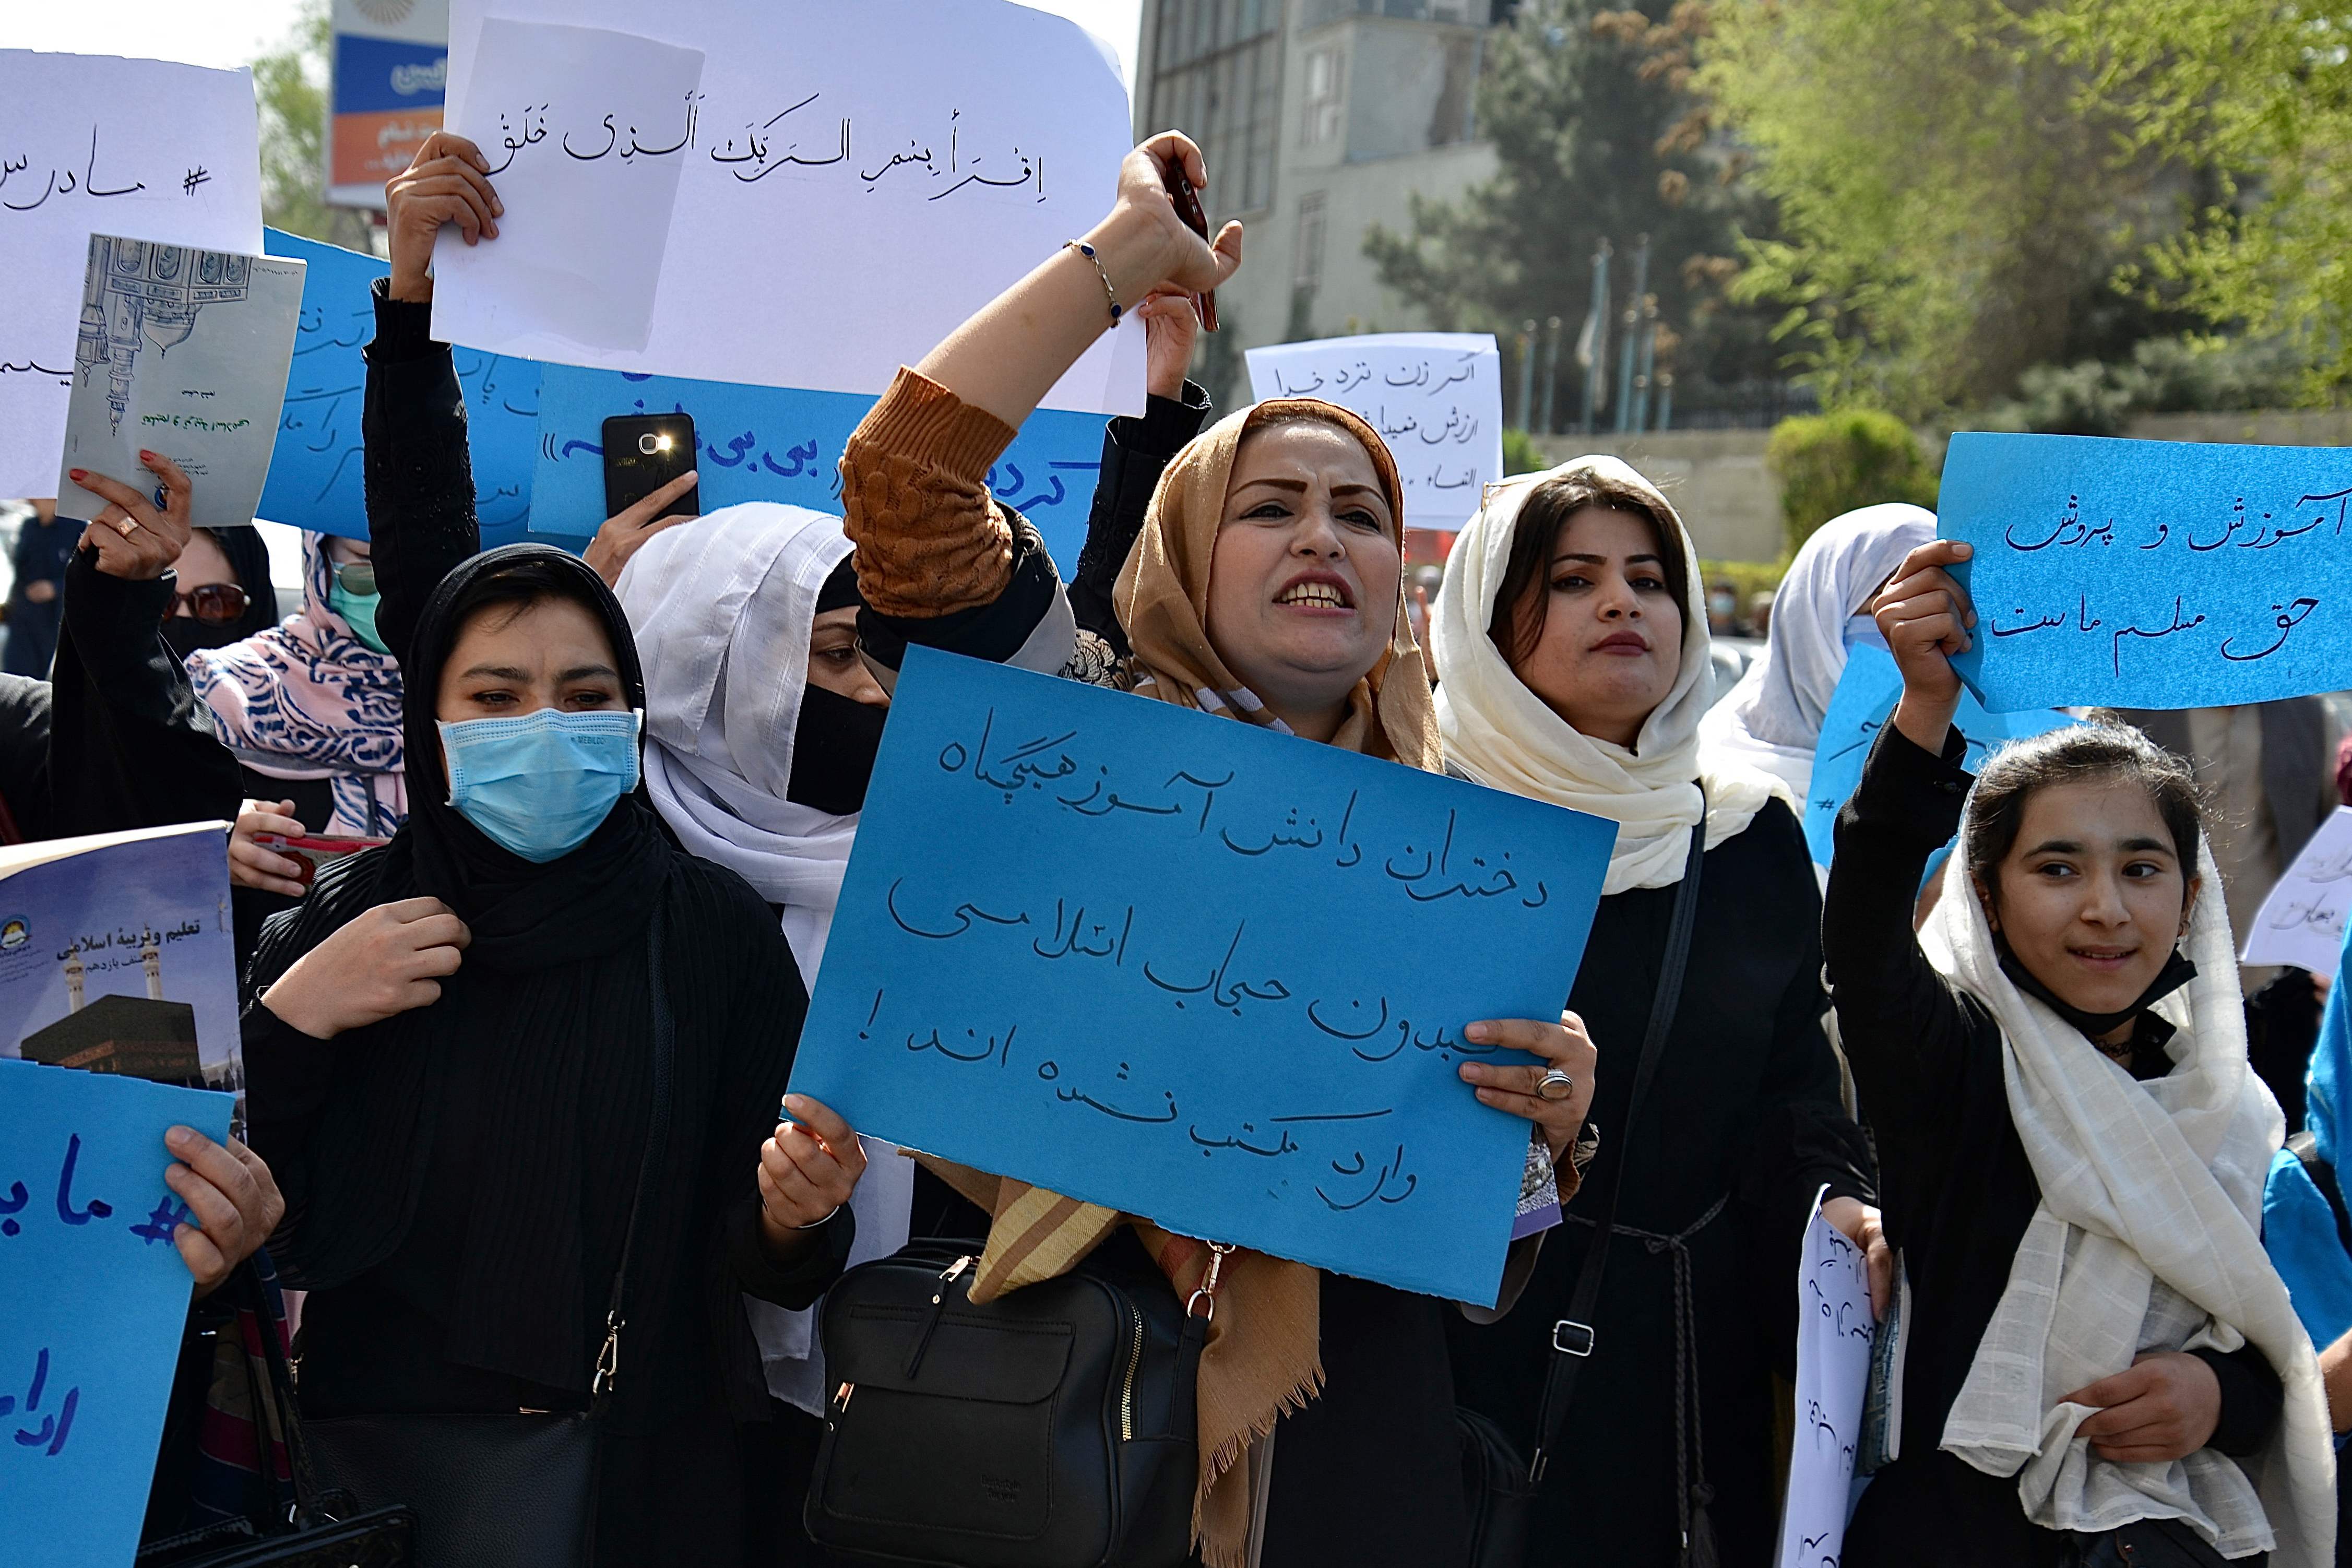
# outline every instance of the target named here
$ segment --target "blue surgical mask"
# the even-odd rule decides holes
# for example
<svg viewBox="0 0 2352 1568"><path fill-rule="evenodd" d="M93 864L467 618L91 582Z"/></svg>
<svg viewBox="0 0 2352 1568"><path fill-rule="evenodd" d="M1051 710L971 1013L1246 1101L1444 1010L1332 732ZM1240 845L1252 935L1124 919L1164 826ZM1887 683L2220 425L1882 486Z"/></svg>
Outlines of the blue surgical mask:
<svg viewBox="0 0 2352 1568"><path fill-rule="evenodd" d="M339 581L331 579L328 594L329 607L347 623L354 637L367 647L380 654L388 654L389 650L377 631L376 618L381 601L380 592L358 595L347 591Z"/></svg>
<svg viewBox="0 0 2352 1568"><path fill-rule="evenodd" d="M616 802L638 783L641 712L620 710L569 712L548 707L521 717L438 722L450 784L449 805L494 842L530 862L541 864L559 858L586 840L604 821Z"/></svg>

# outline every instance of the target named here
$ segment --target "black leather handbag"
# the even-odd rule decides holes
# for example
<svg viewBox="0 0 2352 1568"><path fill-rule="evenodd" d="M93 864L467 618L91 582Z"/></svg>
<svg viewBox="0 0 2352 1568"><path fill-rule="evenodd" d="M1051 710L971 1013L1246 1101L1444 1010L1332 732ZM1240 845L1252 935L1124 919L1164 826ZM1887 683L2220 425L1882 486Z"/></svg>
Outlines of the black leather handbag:
<svg viewBox="0 0 2352 1568"><path fill-rule="evenodd" d="M1186 1562L1197 1470L1196 1373L1212 1311L1189 1311L1157 1271L1090 1258L1071 1272L976 1306L968 1300L974 1258L966 1242L923 1241L847 1271L826 1295L820 1318L825 1363L838 1385L829 1404L804 1512L806 1531L820 1547L853 1560L973 1568L1175 1568Z"/></svg>
<svg viewBox="0 0 2352 1568"><path fill-rule="evenodd" d="M1467 1568L1524 1568L1531 1541L1534 1502L1551 1451L1558 1444L1583 1364L1594 1350L1593 1320L1618 1210L1625 1158L1615 1158L1566 1316L1554 1323L1538 1422L1538 1446L1531 1458L1521 1458L1507 1436L1486 1416L1461 1407L1456 1412L1468 1535ZM1678 1005L1695 921L1705 845L1704 790L1700 823L1693 829L1684 875L1678 887L1657 984L1623 1121L1628 1130L1635 1124Z"/></svg>
<svg viewBox="0 0 2352 1568"><path fill-rule="evenodd" d="M669 1129L675 1031L663 973L663 916L656 904L649 932L653 1034L653 1098L646 1136L618 1267L610 1291L605 1333L592 1376L590 1407L583 1413L372 1415L314 1420L306 1424L313 1461L323 1484L350 1493L362 1507L404 1504L416 1515L415 1568L585 1568L593 1560L600 1429L610 1403L625 1327L629 1266L651 1175L661 1164Z"/></svg>

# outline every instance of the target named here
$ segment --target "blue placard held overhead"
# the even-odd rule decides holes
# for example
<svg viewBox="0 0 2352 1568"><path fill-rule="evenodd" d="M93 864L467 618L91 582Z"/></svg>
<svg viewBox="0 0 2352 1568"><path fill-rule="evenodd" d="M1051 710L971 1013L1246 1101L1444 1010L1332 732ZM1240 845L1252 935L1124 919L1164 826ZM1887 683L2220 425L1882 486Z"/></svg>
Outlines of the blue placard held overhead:
<svg viewBox="0 0 2352 1568"><path fill-rule="evenodd" d="M169 1127L187 1124L218 1142L226 1136L232 1095L0 1059L0 1563L58 1568L119 1568L131 1563L138 1542L193 1284L172 1234L189 1213L163 1179L173 1159L163 1140Z"/></svg>
<svg viewBox="0 0 2352 1568"><path fill-rule="evenodd" d="M1804 832L1813 861L1823 868L1832 864L1835 816L1859 784L1865 759L1902 694L1902 677L1891 656L1882 648L1863 644L1852 648L1843 675L1828 706L1819 735L1804 816ZM1989 713L1964 688L1954 722L1967 742L1961 766L1972 773L1980 769L1986 757L2005 741L2036 734L2076 721L2065 712L2047 709L2011 713ZM1949 846L1929 859L1929 875L1941 866Z"/></svg>
<svg viewBox="0 0 2352 1568"><path fill-rule="evenodd" d="M1530 1126L1476 1101L1457 1064L1496 1049L1464 1043L1464 1026L1485 1018L1557 1018L1580 963L1617 827L1613 823L1171 705L918 648L908 650L792 1084L835 1108L862 1132L1155 1220L1183 1236L1224 1241L1443 1298L1493 1304L1514 1222Z"/></svg>
<svg viewBox="0 0 2352 1568"><path fill-rule="evenodd" d="M1968 541L1976 552L1955 574L1968 585L1979 618L1971 650L1954 662L1988 709L2008 712L2057 705L2174 709L2269 700L2352 688L2352 452L2336 449L2137 441L2079 437L1961 433L1950 440L1937 508L1939 535Z"/></svg>
<svg viewBox="0 0 2352 1568"><path fill-rule="evenodd" d="M683 412L696 420L698 489L705 512L745 501L772 500L836 513L841 510L838 464L846 439L877 400L868 396L548 365L541 381L533 531L561 543L593 533L605 518L602 422L613 416ZM1066 578L1074 575L1099 468L1105 419L1099 416L1042 409L1032 416L987 478L992 492L1035 525Z"/></svg>
<svg viewBox="0 0 2352 1568"><path fill-rule="evenodd" d="M372 281L389 274L386 262L269 228L266 233L268 253L308 262L301 310L278 439L257 515L290 526L357 539L367 538L362 464L362 420L366 368L362 351L375 334ZM459 347L454 351L456 369L466 395L468 443L484 546L491 547L520 538L530 513L538 425L538 363Z"/></svg>

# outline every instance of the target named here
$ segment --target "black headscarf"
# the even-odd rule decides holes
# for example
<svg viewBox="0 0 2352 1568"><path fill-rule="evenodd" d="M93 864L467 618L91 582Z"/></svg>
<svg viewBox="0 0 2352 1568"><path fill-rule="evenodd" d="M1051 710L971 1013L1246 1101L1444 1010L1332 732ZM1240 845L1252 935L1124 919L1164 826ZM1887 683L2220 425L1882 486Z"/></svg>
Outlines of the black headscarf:
<svg viewBox="0 0 2352 1568"><path fill-rule="evenodd" d="M577 556L543 545L514 544L471 558L448 574L423 608L404 671L409 700L404 715L405 755L410 759L412 817L393 849L405 853L417 892L440 899L467 922L473 940L467 959L502 969L528 969L603 954L627 940L642 942L647 901L674 853L641 786L622 800L583 845L551 863L532 863L494 843L448 804L434 700L451 648L473 611L492 596L496 584L523 574L591 611L612 644L627 706L642 711L646 703L644 679L633 636L620 605L597 574Z"/></svg>

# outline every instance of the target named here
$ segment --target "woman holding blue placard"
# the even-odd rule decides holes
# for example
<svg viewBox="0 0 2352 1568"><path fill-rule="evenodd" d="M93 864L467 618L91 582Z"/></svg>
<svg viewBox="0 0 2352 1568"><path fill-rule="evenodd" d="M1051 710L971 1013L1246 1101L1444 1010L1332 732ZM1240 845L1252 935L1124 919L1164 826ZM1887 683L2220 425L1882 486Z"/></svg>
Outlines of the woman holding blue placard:
<svg viewBox="0 0 2352 1568"><path fill-rule="evenodd" d="M859 623L866 657L894 670L907 643L922 643L1080 679L1428 770L1441 763L1428 685L1403 605L1399 475L1378 433L1349 411L1305 399L1263 403L1191 440L1167 467L1116 584L1117 622L1127 647L1078 623L1035 530L987 491L988 465L1057 379L1106 329L1149 299L1213 289L1240 264L1239 225L1209 237L1187 229L1167 195L1172 174L1203 187L1208 173L1190 141L1167 133L1129 154L1111 214L992 302L894 384L849 442L843 462L845 520L868 609ZM1266 1256L1234 1253L1213 1277L1211 1248L1144 1222L978 1172L942 1173L992 1219L970 1297L977 1304L1076 1268L1091 1252L1140 1249L1181 1294L1212 1280L1220 1300L1199 1377L1200 1437L1192 1544L1209 1568L1335 1562L1442 1565L1461 1561L1465 1533L1453 1396L1443 1340L1445 1304ZM1541 1178L1572 1193L1578 1177L1568 1157L1592 1091L1594 1049L1574 1019L1471 1024L1473 1037L1535 1053L1542 1067L1463 1068L1480 1100L1529 1119Z"/></svg>
<svg viewBox="0 0 2352 1568"><path fill-rule="evenodd" d="M1465 1401L1549 1458L1537 1501L1535 1562L1664 1567L1709 1542L1723 1564L1769 1564L1775 1547L1770 1370L1791 1353L1797 1249L1817 1192L1826 1217L1867 1249L1876 1240L1867 1151L1841 1107L1839 1069L1822 1028L1817 883L1786 789L1767 775L1701 755L1697 731L1711 674L1699 563L1680 518L1660 492L1623 462L1600 456L1505 482L1455 542L1433 618L1438 718L1450 766L1482 783L1620 822L1603 898L1569 1001L1612 1062L1593 1110L1601 1152L1567 1226L1546 1245L1517 1310L1496 1325L1452 1324L1453 1363ZM1681 985L1663 995L1659 979L1696 836L1702 849ZM1637 1062L1664 1007L1675 1009L1638 1107Z"/></svg>
<svg viewBox="0 0 2352 1568"><path fill-rule="evenodd" d="M2283 1133L2279 1109L2250 1068L2231 935L2189 770L2130 728L2092 723L2012 743L1973 781L1958 769L1957 654L1969 648L1976 616L1949 571L1969 546L1942 541L1914 551L1874 609L1906 684L1839 823L1824 926L1825 953L1843 1039L1885 1163L1887 1234L1902 1251L1909 1291L1900 1433L1852 1520L1843 1559L1853 1565L2209 1563L2253 1558L2312 1568L2331 1562L2336 1510L2326 1406L2310 1341L2260 1238L2262 1182ZM1906 916L1922 865L1958 828L1951 888L1916 940Z"/></svg>

